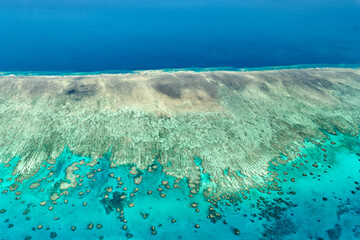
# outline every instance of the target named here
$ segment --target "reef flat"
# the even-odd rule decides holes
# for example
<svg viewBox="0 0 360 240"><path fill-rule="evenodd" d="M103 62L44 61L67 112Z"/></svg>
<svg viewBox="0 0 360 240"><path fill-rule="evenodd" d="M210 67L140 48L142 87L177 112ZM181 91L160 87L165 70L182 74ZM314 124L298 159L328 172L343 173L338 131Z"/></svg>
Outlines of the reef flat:
<svg viewBox="0 0 360 240"><path fill-rule="evenodd" d="M360 239L360 142L359 138L360 114L360 70L345 68L328 68L324 69L297 69L243 72L229 71L197 72L186 71L172 72L151 71L134 73L72 76L1 76L0 82L0 239L7 239L240 239Z"/></svg>
<svg viewBox="0 0 360 240"><path fill-rule="evenodd" d="M20 159L12 174L18 174L18 181L28 178L38 171L43 162L54 163L66 145L75 154L96 159L111 150L110 165L133 164L143 170L156 159L163 165L166 174L179 178L187 177L192 181L198 180L198 167L194 161L194 156L202 159L201 165L204 172L209 174L212 181L224 191L234 192L251 187L262 186L267 180L269 162L285 163L282 154L292 160L297 149L302 146L305 139L323 139L325 132L333 133L337 132L354 135L358 134L360 123L360 69L330 68L326 69L298 69L271 71L235 72L228 71L198 72L185 71L175 72L141 72L137 73L71 76L0 76L0 160L5 163L16 156Z"/></svg>

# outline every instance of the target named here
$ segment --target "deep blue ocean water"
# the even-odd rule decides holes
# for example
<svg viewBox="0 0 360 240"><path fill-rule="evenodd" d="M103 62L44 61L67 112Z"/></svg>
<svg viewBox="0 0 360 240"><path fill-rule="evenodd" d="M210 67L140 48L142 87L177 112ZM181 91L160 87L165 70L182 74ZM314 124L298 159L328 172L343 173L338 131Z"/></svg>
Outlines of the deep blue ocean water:
<svg viewBox="0 0 360 240"><path fill-rule="evenodd" d="M221 1L207 0L180 1L148 0L117 1L113 0L0 0L0 71L55 71L82 72L112 70L132 70L199 67L230 67L241 68L304 64L360 64L360 0L279 0L275 1L255 0L225 0Z"/></svg>

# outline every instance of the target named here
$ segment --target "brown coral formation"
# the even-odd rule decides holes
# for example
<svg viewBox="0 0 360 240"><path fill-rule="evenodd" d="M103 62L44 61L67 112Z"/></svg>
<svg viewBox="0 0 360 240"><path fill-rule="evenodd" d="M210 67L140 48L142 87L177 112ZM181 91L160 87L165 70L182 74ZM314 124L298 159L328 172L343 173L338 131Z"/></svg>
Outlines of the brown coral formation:
<svg viewBox="0 0 360 240"><path fill-rule="evenodd" d="M358 69L330 68L326 69L308 69L242 72L219 71L211 72L142 72L129 74L69 76L0 76L0 121L4 127L0 128L0 161L6 163L13 157L18 155L23 156L15 168L14 174L20 173L19 182L37 172L44 164L44 160L53 163L67 145L77 155L90 156L94 159L86 165L95 167L98 157L111 148L111 166L130 164L129 174L133 176L136 184L141 182L140 170L156 171L156 166L151 166L155 158L162 164L167 174L180 178L187 177L191 185L191 196L198 193L199 166L194 163L194 155L202 158L202 171L211 175L214 182L223 189L236 191L261 185L270 161L286 162L279 158L279 151L290 158L305 138L323 138L323 130L333 133L337 130L344 133L355 134L359 133L360 113L360 73ZM62 183L60 188L64 190L78 185L77 165L85 162L80 161L67 168L67 181ZM92 179L94 172L86 174ZM169 184L161 184L167 189Z"/></svg>

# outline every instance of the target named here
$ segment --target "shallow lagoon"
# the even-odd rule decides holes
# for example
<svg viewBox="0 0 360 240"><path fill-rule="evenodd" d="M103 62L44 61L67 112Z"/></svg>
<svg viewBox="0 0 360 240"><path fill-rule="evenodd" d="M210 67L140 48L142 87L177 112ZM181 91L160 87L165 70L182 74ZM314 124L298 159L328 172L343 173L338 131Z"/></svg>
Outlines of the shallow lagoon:
<svg viewBox="0 0 360 240"><path fill-rule="evenodd" d="M54 164L44 162L43 166L32 178L25 180L15 189L15 177L10 174L18 159L14 158L7 164L2 162L0 172L2 177L0 205L2 210L0 216L0 227L3 239L25 239L28 235L35 239L55 238L67 239L71 238L82 239L122 239L126 237L134 239L203 239L207 238L221 239L360 239L360 200L359 196L360 144L358 137L339 134L330 136L322 141L306 141L297 158L285 165L274 162L269 165L268 188L252 189L231 195L225 195L221 198L213 197L217 187L210 181L212 177L202 172L201 159L194 157L195 162L198 166L200 183L192 185L185 179L177 179L167 175L162 171L162 167L154 158L154 164L142 171L131 165L112 167L107 153L96 162L86 157L73 155L66 147ZM75 178L67 177L76 181L76 187L63 188L62 182L72 183L66 179L66 172L74 162L80 163L74 169ZM35 188L29 188L35 181L41 184ZM211 195L207 190L210 186L214 190ZM93 167L85 164L90 163L96 163Z"/></svg>

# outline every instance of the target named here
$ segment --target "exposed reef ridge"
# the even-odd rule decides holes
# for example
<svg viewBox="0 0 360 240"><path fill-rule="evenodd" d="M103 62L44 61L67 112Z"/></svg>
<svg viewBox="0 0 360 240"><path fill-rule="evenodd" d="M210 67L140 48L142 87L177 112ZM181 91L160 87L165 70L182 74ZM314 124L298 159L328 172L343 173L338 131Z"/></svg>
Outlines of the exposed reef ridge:
<svg viewBox="0 0 360 240"><path fill-rule="evenodd" d="M156 159L164 166L164 170L167 174L180 178L186 177L195 181L200 166L204 173L209 173L211 180L225 191L238 190L261 185L269 174L269 162L282 163L289 160L306 139L323 139L324 131L335 134L338 132L355 135L359 133L360 119L360 69L329 68L327 69L305 69L269 71L238 72L224 71L202 72L146 72L123 74L88 75L78 76L0 76L0 162L6 162L17 156L21 158L14 170L14 174L20 174L18 181L29 177L36 173L44 161L53 163L67 145L76 154L98 158L110 149L112 166L123 164L135 164L140 169L144 169ZM197 165L194 156L202 159L201 165Z"/></svg>

